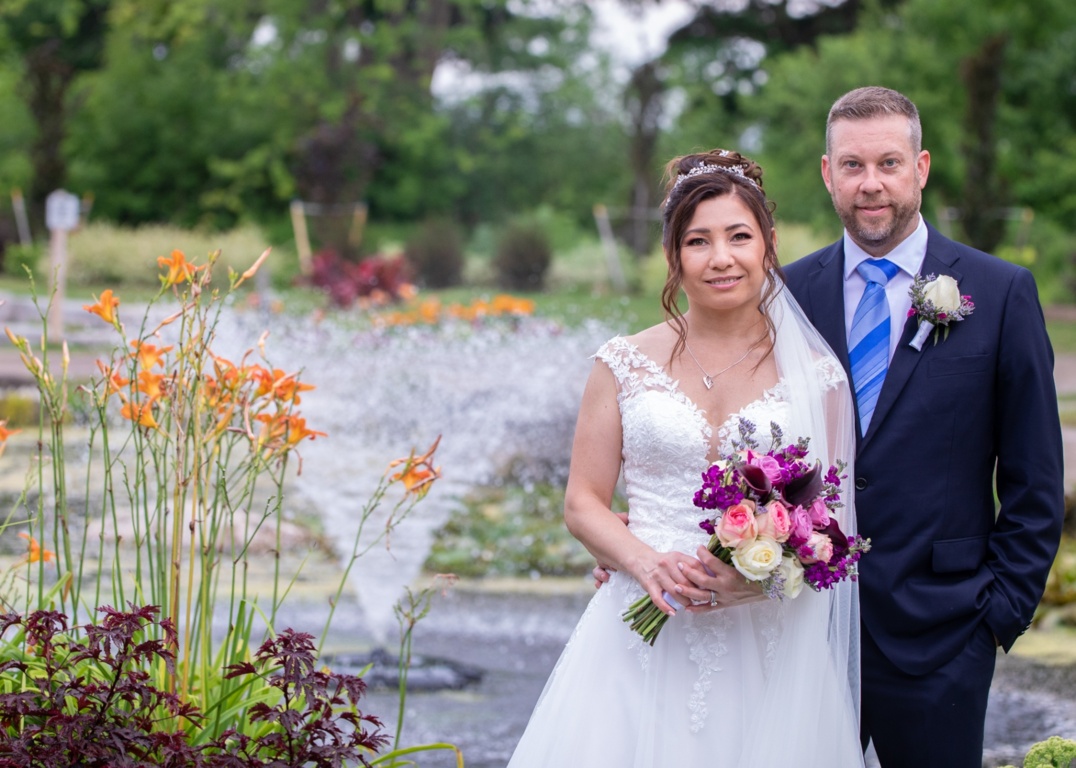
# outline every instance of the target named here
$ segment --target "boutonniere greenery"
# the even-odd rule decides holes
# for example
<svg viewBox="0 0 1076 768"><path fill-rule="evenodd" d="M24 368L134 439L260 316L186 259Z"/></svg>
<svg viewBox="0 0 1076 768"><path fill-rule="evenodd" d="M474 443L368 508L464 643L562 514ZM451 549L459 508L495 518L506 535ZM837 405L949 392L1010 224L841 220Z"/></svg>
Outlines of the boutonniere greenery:
<svg viewBox="0 0 1076 768"><path fill-rule="evenodd" d="M910 345L919 352L928 335L933 331L935 345L940 337L947 338L951 323L962 321L974 311L975 306L970 296L961 294L956 280L948 275L932 275L916 277L910 290L910 294L912 302L908 317L918 317L919 327Z"/></svg>

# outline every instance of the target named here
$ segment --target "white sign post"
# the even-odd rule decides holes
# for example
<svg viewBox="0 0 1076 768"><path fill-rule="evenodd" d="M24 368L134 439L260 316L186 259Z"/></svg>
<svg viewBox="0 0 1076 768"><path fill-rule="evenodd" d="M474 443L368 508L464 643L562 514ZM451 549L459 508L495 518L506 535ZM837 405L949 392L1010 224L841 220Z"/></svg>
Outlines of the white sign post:
<svg viewBox="0 0 1076 768"><path fill-rule="evenodd" d="M50 258L52 283L51 302L48 318L48 327L50 338L57 341L62 339L67 259L67 232L78 228L80 216L80 202L77 196L62 189L58 189L49 194L46 199L46 226L50 232Z"/></svg>

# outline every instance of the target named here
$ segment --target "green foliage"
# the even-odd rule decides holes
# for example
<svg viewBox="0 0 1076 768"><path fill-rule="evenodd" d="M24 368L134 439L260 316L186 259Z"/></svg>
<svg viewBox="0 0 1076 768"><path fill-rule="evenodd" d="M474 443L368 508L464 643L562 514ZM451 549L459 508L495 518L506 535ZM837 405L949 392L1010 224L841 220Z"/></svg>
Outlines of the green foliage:
<svg viewBox="0 0 1076 768"><path fill-rule="evenodd" d="M38 423L39 409L36 399L18 391L5 390L0 396L0 420L7 429L21 429L34 426Z"/></svg>
<svg viewBox="0 0 1076 768"><path fill-rule="evenodd" d="M782 217L833 228L835 218L819 174L819 159L824 150L824 126L828 108L843 92L865 84L885 85L903 91L918 104L923 123L924 145L932 155L929 181L924 194L924 213L937 224L944 208L990 207L992 216L1007 216L1011 208L1031 207L1036 213L1036 229L1043 217L1066 225L1072 211L1076 161L1069 143L1076 134L1076 113L1067 84L1075 65L1076 7L1058 0L1048 0L1033 7L1013 0L951 0L941 3L930 0L908 0L887 11L876 7L864 13L855 33L821 38L815 48L805 48L767 60L767 86L745 106L764 131L760 159L767 170L766 186ZM966 78L970 61L982 59L994 40L1001 40L1001 58L990 63L1001 67L997 112L989 148L998 167L988 180L998 187L988 204L970 201L969 173L982 171L980 126L969 121L969 88ZM1001 244L1011 247L1020 245L1009 239Z"/></svg>
<svg viewBox="0 0 1076 768"><path fill-rule="evenodd" d="M125 613L103 605L99 621L68 631L66 615L41 609L24 618L11 613L2 617L0 632L16 628L15 638L5 638L0 654L3 683L0 688L0 760L7 766L62 768L74 764L129 765L163 765L182 768L259 768L263 766L369 764L364 756L378 752L388 741L379 720L356 709L366 687L360 677L317 669L313 637L287 629L264 642L252 656L228 667L226 677L236 682L236 700L251 730L227 731L203 742L202 724L213 717L162 686L161 670L175 666L176 627L153 606L133 607Z"/></svg>
<svg viewBox="0 0 1076 768"><path fill-rule="evenodd" d="M204 261L207 255L220 249L221 255L214 265L220 279L225 280L229 269L242 274L269 245L259 229L252 225L241 226L226 232L182 229L165 225L147 225L135 228L121 227L103 222L92 222L69 238L68 245L69 258L68 281L72 286L111 287L135 287L160 288L157 258L169 256L173 250L179 249L191 260ZM267 261L266 267L278 260L274 257Z"/></svg>
<svg viewBox="0 0 1076 768"><path fill-rule="evenodd" d="M1049 613L1052 609L1076 604L1076 537L1067 534L1062 537L1058 552L1050 571L1039 611L1040 617ZM1067 510L1070 520L1069 526L1076 527L1076 519L1073 514L1070 501Z"/></svg>
<svg viewBox="0 0 1076 768"><path fill-rule="evenodd" d="M568 533L563 521L563 491L560 485L540 483L524 488L515 484L478 490L465 497L440 531L436 535L424 568L433 572L451 572L464 577L507 576L562 576L583 574L593 566L593 557Z"/></svg>
<svg viewBox="0 0 1076 768"><path fill-rule="evenodd" d="M459 285L462 281L464 259L462 234L458 226L451 220L444 218L431 218L423 222L408 240L404 248L404 252L408 260L417 271L421 283L424 287L438 289Z"/></svg>
<svg viewBox="0 0 1076 768"><path fill-rule="evenodd" d="M25 245L18 243L10 243L4 248L3 257L3 274L18 278L25 278L28 273L38 277L42 276L45 256L44 246L40 244L33 244Z"/></svg>
<svg viewBox="0 0 1076 768"><path fill-rule="evenodd" d="M29 149L33 134L33 125L29 111L18 95L18 84L22 74L21 67L2 67L4 59L0 58L0 112L4 121L3 129L0 133L0 192L6 199L12 189L27 189L32 176ZM0 211L5 218L8 211L8 199L0 202Z"/></svg>
<svg viewBox="0 0 1076 768"><path fill-rule="evenodd" d="M1063 738L1059 736L1052 736L1044 741L1037 743L1030 748L1022 764L1023 768L1068 768L1076 758L1076 741ZM1014 766L1008 765L1001 768L1015 768Z"/></svg>
<svg viewBox="0 0 1076 768"><path fill-rule="evenodd" d="M43 331L39 348L22 335L8 334L35 383L42 415L30 456L26 486L6 517L25 529L26 555L3 573L1 600L26 615L45 609L65 614L75 623L94 606L139 603L160 610L162 621L141 626L168 654L148 662L155 687L177 696L178 706L196 709L206 717L189 737L202 744L231 733L243 744L247 735L257 741L268 718L254 717L258 704L273 705L223 669L248 662L256 616L264 621L266 635L274 635L278 611L290 589L281 558L272 559L269 588L260 594L246 576L253 556L266 544L280 554L285 527L284 487L290 460L302 441L322 436L298 414L299 392L309 388L292 373L251 361L253 348L233 362L217 356L212 349L223 307L245 281L253 279L262 260L230 272L224 291L213 286L213 253L208 261L190 260L175 250L159 268L159 289L154 301L169 301L167 318L149 327L150 311L120 320L128 306L108 289L88 309L115 332L115 343L99 362L102 374L72 392L48 345L47 308L38 305ZM425 456L402 459L397 475L384 474L359 516L359 527L333 605L337 604L353 562L407 517L438 475L428 465L436 445ZM410 482L370 542L362 536L363 525L384 500L387 490L406 479ZM73 400L86 409L77 462L65 450ZM143 679L114 666L101 672L106 690ZM224 635L214 631L215 621L223 619ZM129 727L146 730L130 717ZM333 619L330 609L322 639Z"/></svg>
<svg viewBox="0 0 1076 768"><path fill-rule="evenodd" d="M83 77L77 89L82 106L79 120L71 124L65 148L71 160L71 188L96 194L95 215L133 226L150 222L173 222L186 226L231 227L241 218L262 215L285 206L280 201L293 191L272 121L251 119L261 106L251 100L265 95L251 83L248 72L228 72L219 58L220 37L207 31L185 43L148 45L115 33L109 43L109 68Z"/></svg>
<svg viewBox="0 0 1076 768"><path fill-rule="evenodd" d="M494 259L497 284L504 289L515 291L541 291L544 287L546 274L552 261L552 249L546 232L537 223L524 220L518 220L507 225L498 237Z"/></svg>

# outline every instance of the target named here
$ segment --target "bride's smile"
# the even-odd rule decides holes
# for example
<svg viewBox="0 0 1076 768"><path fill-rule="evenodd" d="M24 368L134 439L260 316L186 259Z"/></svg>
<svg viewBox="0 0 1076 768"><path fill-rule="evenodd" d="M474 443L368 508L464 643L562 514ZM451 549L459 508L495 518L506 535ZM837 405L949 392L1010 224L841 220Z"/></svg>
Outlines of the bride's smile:
<svg viewBox="0 0 1076 768"><path fill-rule="evenodd" d="M724 195L700 201L680 243L680 256L684 275L683 286L690 307L697 311L714 310L725 312L732 310L756 310L765 279L766 236L761 231L754 215L744 202L736 195Z"/></svg>

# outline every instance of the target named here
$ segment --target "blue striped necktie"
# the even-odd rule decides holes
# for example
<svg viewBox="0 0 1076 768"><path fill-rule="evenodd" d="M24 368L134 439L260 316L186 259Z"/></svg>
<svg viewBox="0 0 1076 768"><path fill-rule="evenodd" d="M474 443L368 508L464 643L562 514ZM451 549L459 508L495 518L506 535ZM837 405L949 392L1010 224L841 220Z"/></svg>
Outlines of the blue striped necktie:
<svg viewBox="0 0 1076 768"><path fill-rule="evenodd" d="M882 387L888 367L890 340L890 313L884 285L900 270L896 264L881 258L872 258L860 263L857 269L867 282L867 286L855 311L848 343L852 378L860 417L861 433L866 433Z"/></svg>

